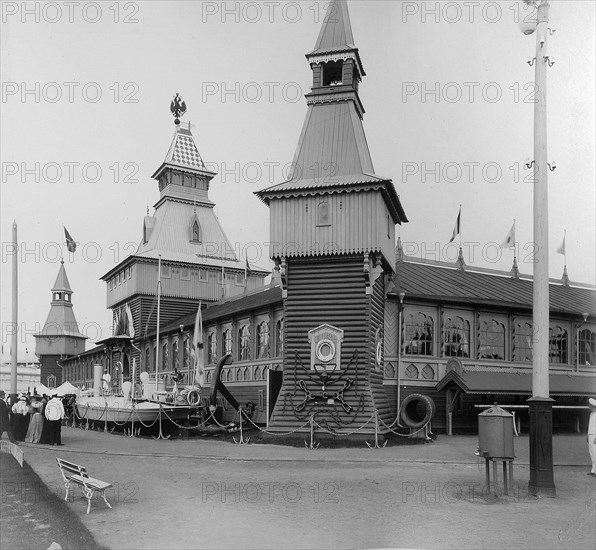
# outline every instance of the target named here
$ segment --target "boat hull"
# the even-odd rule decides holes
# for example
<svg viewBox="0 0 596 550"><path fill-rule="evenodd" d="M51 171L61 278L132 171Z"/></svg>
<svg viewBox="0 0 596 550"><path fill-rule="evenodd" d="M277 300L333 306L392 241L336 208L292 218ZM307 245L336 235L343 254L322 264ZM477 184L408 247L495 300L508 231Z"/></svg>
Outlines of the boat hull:
<svg viewBox="0 0 596 550"><path fill-rule="evenodd" d="M126 401L122 398L89 397L76 400L77 417L82 420L109 422L121 424L131 422L151 423L159 419L160 415L163 422L170 420L180 420L184 419L197 410L197 406L174 405L167 403L159 403L147 401L136 402L132 401Z"/></svg>

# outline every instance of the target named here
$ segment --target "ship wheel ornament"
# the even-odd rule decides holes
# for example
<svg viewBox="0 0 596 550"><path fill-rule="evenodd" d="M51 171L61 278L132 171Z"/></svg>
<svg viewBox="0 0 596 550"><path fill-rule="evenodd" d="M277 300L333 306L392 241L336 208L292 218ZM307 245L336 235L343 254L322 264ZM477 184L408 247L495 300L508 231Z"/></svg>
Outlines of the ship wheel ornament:
<svg viewBox="0 0 596 550"><path fill-rule="evenodd" d="M186 105L183 99L182 99L177 92L174 98L171 103L170 108L171 112L175 118L175 124L178 125L181 123L179 118L185 114L187 109Z"/></svg>

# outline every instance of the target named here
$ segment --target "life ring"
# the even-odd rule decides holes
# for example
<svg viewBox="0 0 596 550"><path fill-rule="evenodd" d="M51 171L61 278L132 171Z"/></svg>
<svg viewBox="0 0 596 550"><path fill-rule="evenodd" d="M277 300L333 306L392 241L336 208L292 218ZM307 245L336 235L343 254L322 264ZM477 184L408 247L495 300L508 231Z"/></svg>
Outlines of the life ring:
<svg viewBox="0 0 596 550"><path fill-rule="evenodd" d="M186 396L186 399L189 405L194 406L199 404L201 399L200 390L196 388L191 390L190 390Z"/></svg>
<svg viewBox="0 0 596 550"><path fill-rule="evenodd" d="M433 418L436 411L436 407L433 399L428 396L420 394L409 394L402 402L400 408L400 416L404 424L409 427L415 429L419 429L426 425ZM422 404L424 408L424 416L421 416L419 412L419 408Z"/></svg>

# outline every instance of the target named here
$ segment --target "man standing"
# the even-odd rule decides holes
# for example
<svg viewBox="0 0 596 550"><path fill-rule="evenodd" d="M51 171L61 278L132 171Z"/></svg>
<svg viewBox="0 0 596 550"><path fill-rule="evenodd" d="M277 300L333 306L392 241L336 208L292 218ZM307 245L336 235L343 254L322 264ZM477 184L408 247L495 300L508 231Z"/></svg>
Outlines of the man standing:
<svg viewBox="0 0 596 550"><path fill-rule="evenodd" d="M53 445L63 445L61 441L61 423L65 415L64 407L62 402L57 395L54 395L47 404L45 410L45 416L48 421L48 444Z"/></svg>
<svg viewBox="0 0 596 550"><path fill-rule="evenodd" d="M590 397L589 401L589 405L590 413L587 439L588 437L588 446L592 464L592 470L587 474L596 477L596 399Z"/></svg>
<svg viewBox="0 0 596 550"><path fill-rule="evenodd" d="M4 400L5 396L5 391L0 391L0 439L5 431L9 438L10 442L15 443L15 439L13 433L9 420L9 412L7 404Z"/></svg>

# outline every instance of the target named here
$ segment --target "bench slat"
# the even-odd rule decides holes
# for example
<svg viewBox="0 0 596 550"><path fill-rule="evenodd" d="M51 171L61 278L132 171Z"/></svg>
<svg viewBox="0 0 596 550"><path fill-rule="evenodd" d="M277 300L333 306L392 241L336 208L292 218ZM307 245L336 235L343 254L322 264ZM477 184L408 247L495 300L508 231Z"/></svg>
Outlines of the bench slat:
<svg viewBox="0 0 596 550"><path fill-rule="evenodd" d="M98 490L103 490L112 486L112 484L93 478L77 476L73 476L69 479L74 482L83 485L85 485Z"/></svg>

